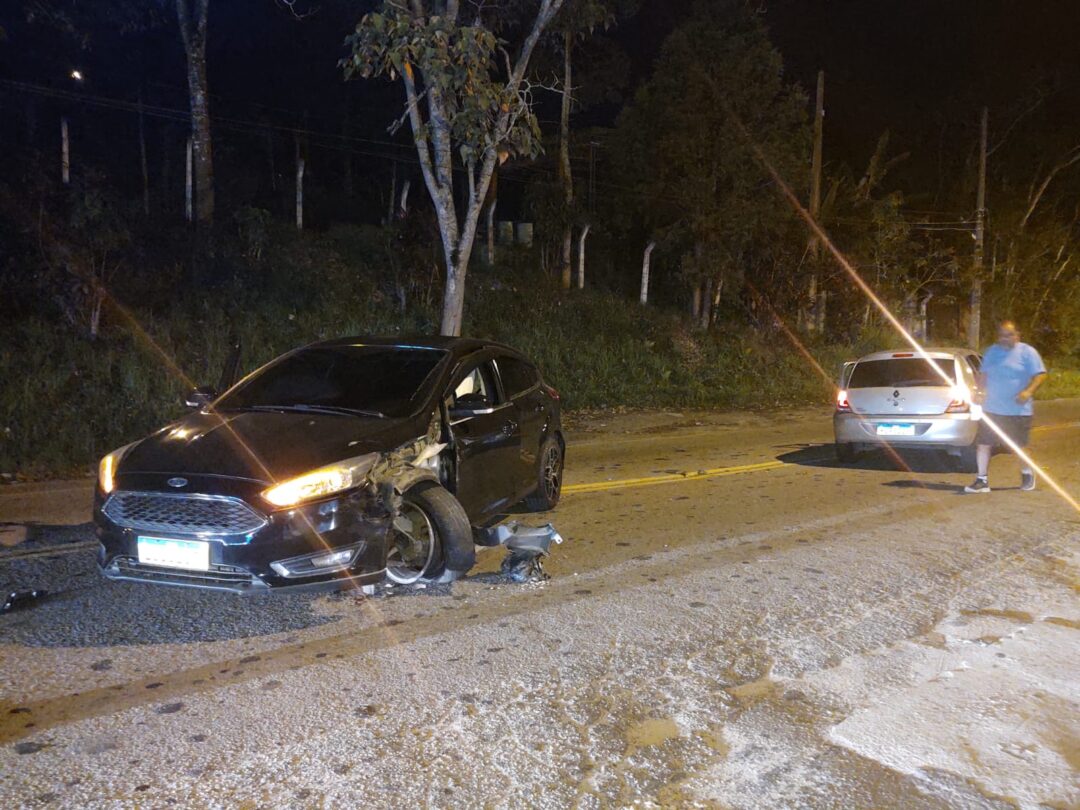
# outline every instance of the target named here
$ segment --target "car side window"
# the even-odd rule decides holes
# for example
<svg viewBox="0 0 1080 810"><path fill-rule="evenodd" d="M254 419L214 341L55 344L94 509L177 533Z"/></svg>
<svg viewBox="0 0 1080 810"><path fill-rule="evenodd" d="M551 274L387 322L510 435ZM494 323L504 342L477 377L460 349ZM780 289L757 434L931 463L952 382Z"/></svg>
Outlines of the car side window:
<svg viewBox="0 0 1080 810"><path fill-rule="evenodd" d="M497 396L489 363L485 362L472 367L459 381L453 388L451 403L451 408L470 408L474 409L494 406L497 400Z"/></svg>
<svg viewBox="0 0 1080 810"><path fill-rule="evenodd" d="M535 386L539 381L539 373L532 365L517 358L508 356L498 357L497 364L507 398L513 398Z"/></svg>

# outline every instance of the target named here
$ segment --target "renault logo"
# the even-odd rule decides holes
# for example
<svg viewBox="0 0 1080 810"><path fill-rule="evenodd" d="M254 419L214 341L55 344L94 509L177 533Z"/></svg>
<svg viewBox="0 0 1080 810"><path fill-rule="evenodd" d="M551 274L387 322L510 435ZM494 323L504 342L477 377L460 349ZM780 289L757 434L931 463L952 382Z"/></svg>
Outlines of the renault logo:
<svg viewBox="0 0 1080 810"><path fill-rule="evenodd" d="M178 477L167 479L167 483L170 487L179 488L185 487L188 483L188 481L186 478Z"/></svg>
<svg viewBox="0 0 1080 810"><path fill-rule="evenodd" d="M900 394L899 390L894 390L893 395L894 398L899 398L900 396Z"/></svg>

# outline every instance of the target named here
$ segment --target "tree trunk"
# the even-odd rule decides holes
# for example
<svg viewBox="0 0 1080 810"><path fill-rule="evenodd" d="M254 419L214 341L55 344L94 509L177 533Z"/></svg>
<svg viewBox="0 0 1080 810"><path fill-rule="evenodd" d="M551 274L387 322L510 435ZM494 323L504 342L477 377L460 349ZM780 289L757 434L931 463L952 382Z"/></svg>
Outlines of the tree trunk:
<svg viewBox="0 0 1080 810"><path fill-rule="evenodd" d="M694 324L700 319L702 297L702 287L700 283L695 283L692 294L691 303L691 319Z"/></svg>
<svg viewBox="0 0 1080 810"><path fill-rule="evenodd" d="M586 224L583 229L579 238L578 260L578 274L577 283L578 289L584 289L585 283L585 246L587 237L591 228L591 224Z"/></svg>
<svg viewBox="0 0 1080 810"><path fill-rule="evenodd" d="M656 241L650 241L647 246L644 252L642 270L640 296L640 303L643 305L647 304L649 283L650 263L651 255L656 245Z"/></svg>
<svg viewBox="0 0 1080 810"><path fill-rule="evenodd" d="M208 87L206 68L206 37L209 0L177 0L178 20L186 56L193 142L195 201L195 222L201 228L208 228L213 224L214 206L214 187Z"/></svg>
<svg viewBox="0 0 1080 810"><path fill-rule="evenodd" d="M573 36L569 30L564 33L564 70L560 125L559 164L559 178L562 186L566 208L565 214L568 218L573 205L573 191L572 174L569 153L569 125L572 97L572 58ZM560 264L562 289L570 289L572 285L572 224L568 221L563 229L561 260Z"/></svg>

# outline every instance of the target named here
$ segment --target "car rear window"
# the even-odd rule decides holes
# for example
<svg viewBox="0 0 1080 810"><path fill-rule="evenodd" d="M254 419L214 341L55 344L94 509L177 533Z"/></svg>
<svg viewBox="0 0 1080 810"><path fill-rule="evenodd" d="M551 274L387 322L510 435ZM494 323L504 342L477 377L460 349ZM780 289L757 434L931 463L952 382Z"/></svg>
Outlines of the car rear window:
<svg viewBox="0 0 1080 810"><path fill-rule="evenodd" d="M497 358L497 364L507 397L511 398L535 386L539 380L539 372L530 364L519 359L507 356Z"/></svg>
<svg viewBox="0 0 1080 810"><path fill-rule="evenodd" d="M946 358L929 361L917 358L894 358L864 361L858 363L853 370L847 386L850 389L888 387L933 387L946 385L941 374L948 378L950 385L955 383L955 368L952 359Z"/></svg>
<svg viewBox="0 0 1080 810"><path fill-rule="evenodd" d="M265 367L236 388L215 405L219 410L284 407L312 406L376 412L389 416L404 416L411 413L426 381L446 355L445 351L376 346L325 346L298 350Z"/></svg>

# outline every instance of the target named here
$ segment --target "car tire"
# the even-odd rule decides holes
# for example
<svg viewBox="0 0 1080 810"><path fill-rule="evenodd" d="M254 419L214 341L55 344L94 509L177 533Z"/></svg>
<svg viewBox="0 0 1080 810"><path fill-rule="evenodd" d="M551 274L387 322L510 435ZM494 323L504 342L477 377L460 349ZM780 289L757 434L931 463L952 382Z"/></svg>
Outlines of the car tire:
<svg viewBox="0 0 1080 810"><path fill-rule="evenodd" d="M529 511L542 512L554 509L560 501L565 459L565 455L562 443L557 436L551 435L542 442L538 456L537 489L525 499L525 504Z"/></svg>
<svg viewBox="0 0 1080 810"><path fill-rule="evenodd" d="M401 554L400 546L388 548L387 578L395 583L408 584L423 581L452 582L469 571L475 563L475 551L471 525L464 509L456 497L440 485L432 481L422 481L404 493L402 507L393 527L388 543L395 543L395 533L402 530L398 524L402 515L415 534L413 540L422 538L422 544L430 543L429 553L423 551L410 560L402 559L400 566L392 565L395 551Z"/></svg>
<svg viewBox="0 0 1080 810"><path fill-rule="evenodd" d="M834 447L837 460L842 463L852 463L856 461L859 455L855 443L835 443Z"/></svg>

